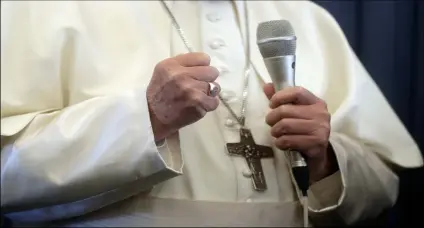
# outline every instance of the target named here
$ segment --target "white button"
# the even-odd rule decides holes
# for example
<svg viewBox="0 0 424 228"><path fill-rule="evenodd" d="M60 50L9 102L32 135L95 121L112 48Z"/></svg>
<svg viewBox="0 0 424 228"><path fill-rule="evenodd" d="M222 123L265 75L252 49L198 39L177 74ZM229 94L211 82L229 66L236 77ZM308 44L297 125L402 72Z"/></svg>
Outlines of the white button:
<svg viewBox="0 0 424 228"><path fill-rule="evenodd" d="M246 202L252 202L252 199L248 198L247 200L246 198Z"/></svg>
<svg viewBox="0 0 424 228"><path fill-rule="evenodd" d="M243 176L248 178L252 176L252 172L251 174L250 170L246 169L247 170L243 170L242 175L243 173Z"/></svg>
<svg viewBox="0 0 424 228"><path fill-rule="evenodd" d="M237 100L236 94L235 93L231 91L226 91L224 90L220 92L220 95L223 100L227 102L232 102L236 100Z"/></svg>
<svg viewBox="0 0 424 228"><path fill-rule="evenodd" d="M219 14L215 13L210 13L206 15L207 19L211 22L216 22L220 20L221 20L221 16Z"/></svg>
<svg viewBox="0 0 424 228"><path fill-rule="evenodd" d="M225 46L225 42L223 40L219 39L214 39L216 40L212 40L209 44L210 48L215 49L217 49Z"/></svg>
<svg viewBox="0 0 424 228"><path fill-rule="evenodd" d="M217 68L220 74L223 74L229 72L229 69L225 66L217 66Z"/></svg>
<svg viewBox="0 0 424 228"><path fill-rule="evenodd" d="M226 118L225 125L225 126L229 127L233 127L236 123L236 121L229 118L227 120Z"/></svg>

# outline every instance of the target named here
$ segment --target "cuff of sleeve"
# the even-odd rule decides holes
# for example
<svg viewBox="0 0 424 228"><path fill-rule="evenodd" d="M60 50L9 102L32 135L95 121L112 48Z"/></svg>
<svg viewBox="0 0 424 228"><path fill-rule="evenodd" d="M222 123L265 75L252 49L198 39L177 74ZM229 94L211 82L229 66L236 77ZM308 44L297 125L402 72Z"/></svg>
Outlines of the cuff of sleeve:
<svg viewBox="0 0 424 228"><path fill-rule="evenodd" d="M343 150L338 143L334 141L334 135L330 135L330 141L334 152L336 156L337 162L339 166L339 170L331 175L317 182L310 186L308 193L309 199L309 210L312 212L317 213L330 211L335 209L342 204L345 197L346 188L343 177L343 164L345 159L345 155L343 154Z"/></svg>
<svg viewBox="0 0 424 228"><path fill-rule="evenodd" d="M179 145L179 142L178 133L167 138L166 139L156 143L157 148L160 156L166 166L166 168L174 172L178 175L182 175L182 169L184 165L184 163Z"/></svg>
<svg viewBox="0 0 424 228"><path fill-rule="evenodd" d="M316 212L327 211L333 209L339 205L339 201L341 200L344 186L343 188L340 170L333 174L317 182L310 186L308 193L310 206L309 205L309 210Z"/></svg>
<svg viewBox="0 0 424 228"><path fill-rule="evenodd" d="M179 133L177 132L173 134L158 142L154 142L154 135L150 117L148 112L146 116L149 122L150 128L148 133L151 140L149 146L157 153L154 155L159 155L155 158L160 160L162 164L160 166L159 172L155 173L155 175L158 179L159 184L161 182L182 174L182 170L184 165L183 158L181 152L179 137ZM144 110L149 110L146 92L146 90L142 90L140 94L142 98ZM153 183L153 187L156 183Z"/></svg>

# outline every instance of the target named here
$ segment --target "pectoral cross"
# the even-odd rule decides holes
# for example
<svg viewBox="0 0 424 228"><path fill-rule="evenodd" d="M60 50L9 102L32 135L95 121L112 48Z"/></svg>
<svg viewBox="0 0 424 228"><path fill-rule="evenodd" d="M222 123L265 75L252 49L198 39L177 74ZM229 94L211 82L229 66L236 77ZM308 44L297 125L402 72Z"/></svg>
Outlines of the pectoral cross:
<svg viewBox="0 0 424 228"><path fill-rule="evenodd" d="M273 151L271 147L261 145L257 145L254 140L250 130L241 127L240 132L240 143L227 143L226 145L228 153L231 155L243 156L246 160L252 174L251 179L252 177L253 186L256 191L265 191L267 188L267 186L261 163L261 158L270 158L274 157Z"/></svg>

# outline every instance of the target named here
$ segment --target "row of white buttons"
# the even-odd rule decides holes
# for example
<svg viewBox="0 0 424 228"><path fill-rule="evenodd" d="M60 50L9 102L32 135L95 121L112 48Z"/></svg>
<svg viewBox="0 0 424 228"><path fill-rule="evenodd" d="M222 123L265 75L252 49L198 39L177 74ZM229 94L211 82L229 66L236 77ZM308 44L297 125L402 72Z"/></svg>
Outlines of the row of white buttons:
<svg viewBox="0 0 424 228"><path fill-rule="evenodd" d="M209 46L211 48L215 50L225 46L225 42L222 39L218 38L213 39L215 40L210 41ZM221 20L221 16L219 14L215 13L208 13L206 16L209 21L212 22L217 22Z"/></svg>
<svg viewBox="0 0 424 228"><path fill-rule="evenodd" d="M209 42L209 47L215 50L221 48L226 46L225 41L219 38L215 38L215 39ZM210 22L217 22L221 20L223 18L217 13L212 12L207 14L206 17ZM224 100L224 101L228 102L235 97L235 94L229 91L221 91L220 95ZM220 75L224 74L228 72L228 67L222 65L217 67L219 72L220 72ZM228 119L226 125L234 125L232 124L230 119Z"/></svg>
<svg viewBox="0 0 424 228"><path fill-rule="evenodd" d="M229 103L233 102L237 100L236 94L234 92L230 91L222 90L220 94L223 100ZM217 50L226 46L226 44L224 40L220 38L215 38L209 42L209 47L213 50ZM214 23L219 21L223 18L217 13L212 12L207 14L206 17L210 22ZM228 118L225 122L225 126L231 128L233 127L237 124L236 120L232 119L233 118ZM222 65L217 67L220 73L220 75L227 73L229 71L227 67ZM247 168L242 171L242 175L247 178L251 178L252 174L250 170ZM252 202L252 199L248 198L245 202Z"/></svg>
<svg viewBox="0 0 424 228"><path fill-rule="evenodd" d="M225 41L219 38L216 38L209 43L210 48L214 49L215 50L221 48L225 46ZM220 94L224 101L229 102L235 98L235 94L233 92L229 91L221 91L221 93ZM215 13L210 13L205 17L211 22L216 22L221 20L221 16L219 14ZM229 127L233 127L236 123L236 121L229 118L230 119L226 119L225 124L225 126ZM225 66L219 66L218 69L221 75L227 72L228 72L228 68Z"/></svg>

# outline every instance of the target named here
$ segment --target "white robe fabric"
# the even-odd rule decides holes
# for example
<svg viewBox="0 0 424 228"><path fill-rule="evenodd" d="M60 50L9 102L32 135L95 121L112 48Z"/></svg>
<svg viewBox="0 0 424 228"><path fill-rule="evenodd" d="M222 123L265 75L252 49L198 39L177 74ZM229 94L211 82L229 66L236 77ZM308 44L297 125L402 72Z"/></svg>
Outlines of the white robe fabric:
<svg viewBox="0 0 424 228"><path fill-rule="evenodd" d="M44 222L65 226L302 226L301 209L293 181L283 152L275 149L275 159L261 159L269 190L260 193L253 190L248 168L243 158L229 156L225 150L225 143L239 141L237 125L231 125L231 117L223 105L199 121L182 129L158 148L155 144L147 109L146 89L155 66L160 60L187 52L159 1L6 1L1 6L1 211L16 223L33 223ZM398 192L398 178L391 167L420 167L423 163L419 149L378 88L352 51L338 24L324 9L309 1L245 1L248 5L252 66L255 71L250 80L246 123L258 144L272 146L272 139L264 119L268 111L268 102L261 88L264 83L271 82L256 44L256 28L259 22L283 18L291 22L298 38L297 49L296 82L326 101L332 115L330 143L334 146L340 171L312 185L310 191L310 217L313 224L343 223L348 224L375 216L395 203ZM217 81L221 84L225 98L235 110L240 110L244 58L243 41L237 26L237 17L244 21L243 2L235 1L235 9L229 1L177 1L168 2L196 50L207 52L212 58L212 64L222 71Z"/></svg>

